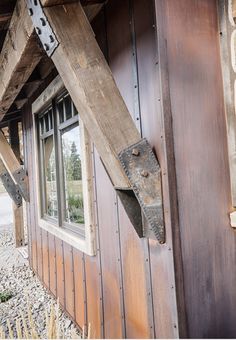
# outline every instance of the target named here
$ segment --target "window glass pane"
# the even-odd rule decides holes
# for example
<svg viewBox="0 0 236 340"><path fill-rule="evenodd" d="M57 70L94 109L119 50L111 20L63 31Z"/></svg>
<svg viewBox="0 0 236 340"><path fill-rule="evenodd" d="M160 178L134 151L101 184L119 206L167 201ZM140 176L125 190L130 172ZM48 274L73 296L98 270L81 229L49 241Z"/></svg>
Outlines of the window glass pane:
<svg viewBox="0 0 236 340"><path fill-rule="evenodd" d="M71 100L69 96L66 96L64 99L65 108L66 116L66 120L70 119L72 116L72 104Z"/></svg>
<svg viewBox="0 0 236 340"><path fill-rule="evenodd" d="M49 136L49 137L43 140L44 153L45 175L45 211L46 215L56 218L58 216L57 197L57 190L56 175L55 152L53 137L54 136Z"/></svg>
<svg viewBox="0 0 236 340"><path fill-rule="evenodd" d="M66 130L62 132L62 149L64 168L64 176L65 204L65 218L66 222L71 223L84 224L84 208L83 199L82 180L81 157L81 153L80 136L79 125Z"/></svg>

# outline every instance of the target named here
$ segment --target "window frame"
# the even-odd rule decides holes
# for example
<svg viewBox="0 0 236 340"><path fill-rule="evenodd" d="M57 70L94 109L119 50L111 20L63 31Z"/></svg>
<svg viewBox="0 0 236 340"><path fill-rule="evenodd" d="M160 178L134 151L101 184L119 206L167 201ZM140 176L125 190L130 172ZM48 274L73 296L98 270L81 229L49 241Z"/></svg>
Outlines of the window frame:
<svg viewBox="0 0 236 340"><path fill-rule="evenodd" d="M91 256L96 255L96 241L94 216L94 210L93 171L93 162L92 160L93 154L91 141L88 133L81 119L76 119L73 115L68 122L60 123L59 118L59 113L56 104L67 92L61 79L58 75L35 101L32 105L35 160L36 178L36 183L38 214L37 213L39 227L45 230L76 248ZM83 186L84 216L84 237L77 233L75 227L78 228L79 224L70 224L65 221L65 213L59 210L62 205L61 199L65 204L64 190L65 186L64 183L62 149L60 147L62 132L66 127L71 126L70 123L76 124L77 121L80 128L81 158L81 165ZM40 169L44 168L38 166L40 158L39 154L40 150L39 139L39 116L49 109L52 104L53 113L53 125L58 122L58 129L53 129L54 146L57 151L55 149L56 164L60 164L57 168L56 174L58 199L58 221L42 214L43 206L41 190L42 176ZM58 181L61 182L59 186Z"/></svg>

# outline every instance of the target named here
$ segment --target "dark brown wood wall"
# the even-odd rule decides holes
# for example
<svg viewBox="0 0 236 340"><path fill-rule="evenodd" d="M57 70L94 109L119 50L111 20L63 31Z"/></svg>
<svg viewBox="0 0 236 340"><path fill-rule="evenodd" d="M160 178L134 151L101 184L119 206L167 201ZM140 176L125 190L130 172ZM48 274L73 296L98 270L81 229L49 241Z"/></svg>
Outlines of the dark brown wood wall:
<svg viewBox="0 0 236 340"><path fill-rule="evenodd" d="M179 215L184 274L185 302L186 301L189 336L193 338L234 338L236 334L235 312L236 300L235 284L236 280L235 260L236 248L236 235L229 223L229 213L231 209L229 171L224 107L219 43L220 35L217 23L217 5L215 0L177 0L156 1L158 15L164 23L163 37L167 42L167 59L169 74L169 82L174 138ZM158 8L162 8L162 13L158 12Z"/></svg>
<svg viewBox="0 0 236 340"><path fill-rule="evenodd" d="M38 227L37 222L37 206L33 203L36 197L35 184L34 153L32 119L30 105L24 111L24 130L26 165L30 180L30 203L27 207L27 211L30 240L31 265L49 290L60 299L61 304L80 326L91 324L91 335L95 337L118 338L124 337L133 338L176 338L178 334L178 323L173 255L170 203L170 185L167 177L167 160L165 142L165 136L161 106L161 97L154 3L150 0L110 0L104 9L95 20L93 24L97 39L109 63L120 91L143 136L147 137L157 154L163 169L163 185L167 239L167 243L161 247L156 240L139 239L128 219L124 210L114 190L95 149L93 153L94 167L94 183L97 236L97 256L91 257L71 247Z"/></svg>

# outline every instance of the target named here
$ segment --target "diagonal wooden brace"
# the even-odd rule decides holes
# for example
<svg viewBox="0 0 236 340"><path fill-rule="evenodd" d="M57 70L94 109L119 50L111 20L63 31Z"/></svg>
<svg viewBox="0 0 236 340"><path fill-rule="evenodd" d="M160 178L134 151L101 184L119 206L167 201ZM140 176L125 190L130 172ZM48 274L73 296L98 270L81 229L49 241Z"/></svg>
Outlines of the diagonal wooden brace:
<svg viewBox="0 0 236 340"><path fill-rule="evenodd" d="M25 171L21 166L14 153L11 147L7 141L2 131L0 129L0 157L3 163L15 184L18 185L18 189L21 195L25 200L25 201L29 201L29 200L28 177Z"/></svg>
<svg viewBox="0 0 236 340"><path fill-rule="evenodd" d="M4 165L1 159L0 160L0 178L5 189L8 193L9 195L16 205L18 207L22 206L22 196L21 196L19 188L12 179L10 175Z"/></svg>
<svg viewBox="0 0 236 340"><path fill-rule="evenodd" d="M52 6L43 8L44 15L57 43L51 54L52 59L93 141L115 188L119 193L124 206L139 236L143 237L141 209L146 217L152 230L160 243L165 243L165 234L163 217L160 166L149 144L142 140L116 84L111 71L96 41L93 31L81 5L78 1L77 3ZM141 163L130 161L126 158L135 146L140 147ZM144 179L143 175L145 171L149 173L149 177ZM30 9L32 10L32 0L27 0ZM36 31L40 31L42 27L36 27ZM37 17L33 22L38 22ZM38 12L33 9L34 14ZM40 39L43 34L39 34Z"/></svg>

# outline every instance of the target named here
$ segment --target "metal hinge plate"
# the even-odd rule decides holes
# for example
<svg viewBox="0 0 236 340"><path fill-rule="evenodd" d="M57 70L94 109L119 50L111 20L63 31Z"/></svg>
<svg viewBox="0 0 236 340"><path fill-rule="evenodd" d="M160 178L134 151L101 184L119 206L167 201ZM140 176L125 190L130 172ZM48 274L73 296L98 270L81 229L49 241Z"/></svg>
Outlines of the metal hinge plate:
<svg viewBox="0 0 236 340"><path fill-rule="evenodd" d="M11 177L7 171L1 173L0 177L2 181L4 187L8 193L11 198L17 206L18 207L20 207L22 204L22 198L18 185L16 185Z"/></svg>
<svg viewBox="0 0 236 340"><path fill-rule="evenodd" d="M59 44L59 43L49 23L41 5L40 0L26 0L27 5L28 9L30 15L37 34L42 44L44 49L49 57L51 57L53 53Z"/></svg>
<svg viewBox="0 0 236 340"><path fill-rule="evenodd" d="M129 178L133 191L149 224L150 229L161 244L165 243L165 231L163 215L162 193L161 180L161 169L151 147L145 138L124 150L119 154L119 158L127 176ZM126 209L132 223L135 224L135 219L129 214L129 210ZM140 230L140 217L138 220L138 230ZM136 210L136 214L140 215L139 211ZM139 236L142 234L139 231ZM136 230L137 230L136 226L134 225Z"/></svg>
<svg viewBox="0 0 236 340"><path fill-rule="evenodd" d="M25 201L29 202L29 192L28 181L28 177L26 172L23 168L19 168L21 169L16 170L12 175L18 186L20 193L25 200Z"/></svg>

